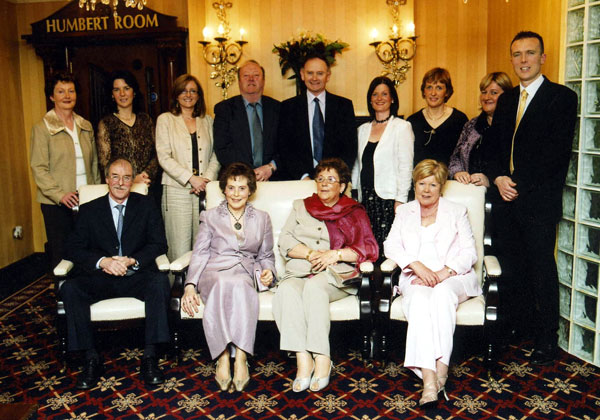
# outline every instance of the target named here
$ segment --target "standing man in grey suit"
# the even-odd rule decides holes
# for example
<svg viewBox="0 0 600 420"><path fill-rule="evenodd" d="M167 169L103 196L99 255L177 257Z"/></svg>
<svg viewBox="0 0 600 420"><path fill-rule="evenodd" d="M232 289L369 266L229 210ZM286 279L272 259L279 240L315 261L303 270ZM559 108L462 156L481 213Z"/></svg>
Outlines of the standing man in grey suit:
<svg viewBox="0 0 600 420"><path fill-rule="evenodd" d="M286 179L298 180L313 176L314 169L321 159L334 157L341 158L351 169L357 156L357 130L352 101L326 91L326 85L331 75L330 66L324 57L312 56L307 58L300 72L301 77L307 88L306 92L282 102L279 123L278 140L278 149Z"/></svg>
<svg viewBox="0 0 600 420"><path fill-rule="evenodd" d="M519 85L500 96L486 143L490 148L488 177L496 185L500 198L494 207L498 244L498 255L502 262L503 276L499 284L501 317L507 322L507 330L533 335L534 345L531 362L540 365L551 364L557 353L557 334L559 319L558 275L554 253L556 238L556 226L562 215L562 196L572 147L577 111L577 96L572 90L550 81L542 75L542 67L546 58L542 36L533 32L519 32L510 45L511 60L514 71L520 80Z"/></svg>
<svg viewBox="0 0 600 420"><path fill-rule="evenodd" d="M238 71L238 81L241 94L218 103L214 109L215 115L213 127L214 137L214 146L217 157L223 168L234 162L243 162L253 167L258 181L275 180L277 169L279 165L275 141L279 116L280 102L263 94L265 79L264 68L254 60L250 60L241 65Z"/></svg>

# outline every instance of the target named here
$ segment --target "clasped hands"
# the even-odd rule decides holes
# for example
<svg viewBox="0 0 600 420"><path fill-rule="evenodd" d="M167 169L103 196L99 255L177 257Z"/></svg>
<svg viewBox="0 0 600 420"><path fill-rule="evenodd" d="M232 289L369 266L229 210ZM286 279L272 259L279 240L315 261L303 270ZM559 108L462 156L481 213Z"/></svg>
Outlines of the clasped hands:
<svg viewBox="0 0 600 420"><path fill-rule="evenodd" d="M210 183L210 179L203 177L195 175L192 175L188 181L192 187L190 191L190 194L194 194L198 195L203 191L205 191L206 186L209 181Z"/></svg>
<svg viewBox="0 0 600 420"><path fill-rule="evenodd" d="M486 175L482 173L476 173L470 174L466 171L457 172L454 176L454 179L461 183L466 184L473 184L478 186L482 186L489 187L489 181Z"/></svg>
<svg viewBox="0 0 600 420"><path fill-rule="evenodd" d="M200 304L200 299L198 294L196 291L196 286L193 284L187 284L184 289L184 294L182 297L182 308L186 314L187 314L191 317L194 317L194 313L198 313L198 308ZM272 271L268 269L263 269L261 273L259 281L265 286L268 287L272 284L274 277Z"/></svg>
<svg viewBox="0 0 600 420"><path fill-rule="evenodd" d="M112 257L106 257L101 260L99 264L100 267L105 273L116 276L125 276L129 267L135 264L136 260L132 258L125 256L114 256Z"/></svg>
<svg viewBox="0 0 600 420"><path fill-rule="evenodd" d="M311 264L313 271L319 272L325 270L327 266L334 264L338 262L338 252L335 250L311 250L306 258Z"/></svg>
<svg viewBox="0 0 600 420"><path fill-rule="evenodd" d="M409 263L409 268L413 271L417 278L411 281L411 284L416 285L421 285L431 287L433 287L438 284L450 277L450 273L444 268L434 272L419 261L416 261L410 264Z"/></svg>

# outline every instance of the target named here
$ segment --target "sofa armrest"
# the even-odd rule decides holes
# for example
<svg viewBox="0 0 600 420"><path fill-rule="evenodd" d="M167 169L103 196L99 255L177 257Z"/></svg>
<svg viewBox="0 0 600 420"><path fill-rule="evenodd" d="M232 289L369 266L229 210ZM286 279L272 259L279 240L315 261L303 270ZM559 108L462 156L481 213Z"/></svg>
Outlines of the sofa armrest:
<svg viewBox="0 0 600 420"><path fill-rule="evenodd" d="M72 261L62 259L60 262L53 270L54 276L59 277L66 277L67 275L73 267L74 265Z"/></svg>
<svg viewBox="0 0 600 420"><path fill-rule="evenodd" d="M168 272L170 269L170 263L167 256L163 254L157 257L156 256L155 262L159 271L164 272Z"/></svg>
<svg viewBox="0 0 600 420"><path fill-rule="evenodd" d="M374 265L373 263L369 261L364 261L366 262L361 263L359 267L360 272L365 275L367 275L371 274L374 270Z"/></svg>
<svg viewBox="0 0 600 420"><path fill-rule="evenodd" d="M391 273L398 267L394 260L388 259L386 259L381 265L381 269L382 273L386 274L390 274Z"/></svg>
<svg viewBox="0 0 600 420"><path fill-rule="evenodd" d="M496 256L488 255L484 257L484 267L485 271L489 277L499 277L502 273L501 267L498 260Z"/></svg>
<svg viewBox="0 0 600 420"><path fill-rule="evenodd" d="M180 257L178 258L174 261L170 263L170 270L173 272L181 272L187 269L191 260L192 252L193 251L188 251Z"/></svg>

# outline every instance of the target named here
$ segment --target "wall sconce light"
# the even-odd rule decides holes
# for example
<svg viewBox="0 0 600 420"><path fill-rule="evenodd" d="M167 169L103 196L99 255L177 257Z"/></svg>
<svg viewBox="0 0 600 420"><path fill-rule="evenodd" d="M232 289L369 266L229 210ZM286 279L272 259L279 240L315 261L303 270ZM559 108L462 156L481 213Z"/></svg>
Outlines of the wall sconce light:
<svg viewBox="0 0 600 420"><path fill-rule="evenodd" d="M386 41L378 41L378 31L374 28L371 32L371 37L373 41L369 44L375 48L376 56L382 64L384 69L380 75L390 77L396 87L406 80L406 74L411 67L410 62L413 59L416 52L416 40L414 23L410 23L402 27L399 16L399 10L400 6L405 5L407 0L386 0L386 4L390 7L394 25L390 28L391 32Z"/></svg>
<svg viewBox="0 0 600 420"><path fill-rule="evenodd" d="M216 9L217 17L220 21L217 31L217 36L213 37L214 43L208 40L212 34L210 28L206 27L203 30L203 40L198 42L203 46L204 51L203 56L207 64L211 66L213 70L210 74L210 79L219 79L214 85L222 89L222 96L225 100L228 96L228 89L233 81L235 81L238 69L237 65L243 53L242 48L248 42L243 40L246 33L245 29L240 27L240 40L236 41L231 41L230 34L231 29L225 11L233 6L232 1L222 0L218 0L213 3L213 8Z"/></svg>

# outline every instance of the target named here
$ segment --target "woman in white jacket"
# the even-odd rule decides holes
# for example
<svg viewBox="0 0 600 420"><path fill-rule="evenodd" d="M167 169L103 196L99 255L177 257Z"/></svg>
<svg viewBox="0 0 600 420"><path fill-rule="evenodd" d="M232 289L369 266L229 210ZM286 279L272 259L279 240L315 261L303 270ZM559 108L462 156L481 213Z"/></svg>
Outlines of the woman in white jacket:
<svg viewBox="0 0 600 420"><path fill-rule="evenodd" d="M156 149L159 163L163 170L162 181L163 188L162 203L162 210L168 244L168 257L172 261L192 249L194 239L199 229L199 196L205 189L207 183L217 177L219 166L213 147L213 120L206 112L203 91L197 79L188 73L180 76L174 81L171 99L171 109L158 117L156 125Z"/></svg>
<svg viewBox="0 0 600 420"><path fill-rule="evenodd" d="M398 97L393 83L389 78L381 76L372 80L367 93L367 102L369 113L373 120L360 126L358 130L358 154L352 173L352 184L358 191L359 201L365 206L376 239L383 253L383 243L391 227L396 207L406 202L411 185L414 145L414 136L410 123L396 116L399 105Z"/></svg>

